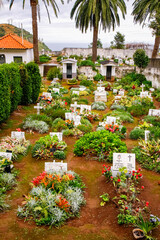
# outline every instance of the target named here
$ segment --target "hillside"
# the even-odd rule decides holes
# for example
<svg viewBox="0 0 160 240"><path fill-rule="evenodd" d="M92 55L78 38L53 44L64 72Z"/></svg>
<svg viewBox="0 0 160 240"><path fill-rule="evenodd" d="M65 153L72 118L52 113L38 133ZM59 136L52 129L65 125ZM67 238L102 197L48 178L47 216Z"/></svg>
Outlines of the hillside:
<svg viewBox="0 0 160 240"><path fill-rule="evenodd" d="M9 24L0 24L0 37L1 37L7 34L12 33L13 33L21 37L21 28L19 28L13 25ZM29 32L24 29L23 30L23 35L24 39L25 39L32 43L33 41L33 35ZM39 42L39 51L42 51L43 48L45 51L51 51L45 44L44 42L40 41Z"/></svg>

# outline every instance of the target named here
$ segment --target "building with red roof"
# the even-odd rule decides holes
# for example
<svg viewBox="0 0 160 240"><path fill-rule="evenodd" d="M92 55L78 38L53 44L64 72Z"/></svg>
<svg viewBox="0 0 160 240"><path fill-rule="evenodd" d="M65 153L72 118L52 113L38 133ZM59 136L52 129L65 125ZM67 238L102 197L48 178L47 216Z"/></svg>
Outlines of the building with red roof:
<svg viewBox="0 0 160 240"><path fill-rule="evenodd" d="M27 63L34 60L33 53L33 44L22 38L14 34L12 34L10 33L0 38L0 64L7 63L15 62L19 63L23 62Z"/></svg>

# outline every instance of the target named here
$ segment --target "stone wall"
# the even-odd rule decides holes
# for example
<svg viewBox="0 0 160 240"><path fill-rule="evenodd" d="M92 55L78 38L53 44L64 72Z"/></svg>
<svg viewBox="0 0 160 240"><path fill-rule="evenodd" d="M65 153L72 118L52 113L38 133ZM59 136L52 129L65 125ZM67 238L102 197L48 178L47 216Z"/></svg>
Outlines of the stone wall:
<svg viewBox="0 0 160 240"><path fill-rule="evenodd" d="M100 57L109 57L115 56L113 57L128 58L132 58L135 51L136 50L126 49L97 49L97 52ZM82 55L83 57L87 57L88 55L92 55L92 49L90 48L65 48L62 50L62 54L66 55L64 56L77 55ZM150 58L152 54L152 50L148 49L149 50L145 50L147 55L148 55Z"/></svg>
<svg viewBox="0 0 160 240"><path fill-rule="evenodd" d="M143 72L147 79L148 80L152 81L152 86L156 88L160 88L160 59L151 59L149 64L147 68L146 68L144 72Z"/></svg>

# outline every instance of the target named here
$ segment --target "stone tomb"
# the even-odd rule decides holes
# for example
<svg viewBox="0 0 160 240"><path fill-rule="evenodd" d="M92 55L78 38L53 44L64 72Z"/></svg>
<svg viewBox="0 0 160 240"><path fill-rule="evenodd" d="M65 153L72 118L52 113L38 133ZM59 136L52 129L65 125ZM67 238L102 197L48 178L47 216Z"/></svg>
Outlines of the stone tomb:
<svg viewBox="0 0 160 240"><path fill-rule="evenodd" d="M18 139L18 140L25 139L25 132L13 131L11 133L11 138Z"/></svg>
<svg viewBox="0 0 160 240"><path fill-rule="evenodd" d="M12 153L6 152L0 152L0 157L6 158L10 160L11 160L12 156Z"/></svg>
<svg viewBox="0 0 160 240"><path fill-rule="evenodd" d="M135 172L135 154L125 153L113 153L113 166L111 167L112 175L113 177L117 176L117 175L119 172L119 168L126 167L128 172L132 171L134 170Z"/></svg>
<svg viewBox="0 0 160 240"><path fill-rule="evenodd" d="M63 163L63 161L59 162L55 162L55 160L52 162L45 162L45 171L47 172L51 171L52 172L62 171L67 172L67 163Z"/></svg>
<svg viewBox="0 0 160 240"><path fill-rule="evenodd" d="M63 137L63 133L61 132L50 132L50 136L52 137L56 135L58 138L59 143L61 140L62 142Z"/></svg>
<svg viewBox="0 0 160 240"><path fill-rule="evenodd" d="M149 111L148 115L151 116L159 116L160 118L160 109L149 109Z"/></svg>

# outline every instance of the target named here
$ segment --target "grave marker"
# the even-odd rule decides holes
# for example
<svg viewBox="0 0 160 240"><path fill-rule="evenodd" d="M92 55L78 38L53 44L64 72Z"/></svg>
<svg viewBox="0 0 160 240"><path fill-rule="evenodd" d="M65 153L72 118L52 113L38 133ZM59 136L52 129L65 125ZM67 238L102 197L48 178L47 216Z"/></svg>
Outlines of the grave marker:
<svg viewBox="0 0 160 240"><path fill-rule="evenodd" d="M55 162L55 160L52 162L45 162L45 171L47 172L52 171L57 172L58 171L62 171L66 172L67 170L67 163L63 163L63 161L59 162Z"/></svg>
<svg viewBox="0 0 160 240"><path fill-rule="evenodd" d="M142 92L145 90L143 88L146 86L143 84L140 86L142 88Z"/></svg>
<svg viewBox="0 0 160 240"><path fill-rule="evenodd" d="M52 91L53 89L54 93L58 93L59 94L60 93L60 89L58 88L53 88Z"/></svg>
<svg viewBox="0 0 160 240"><path fill-rule="evenodd" d="M12 153L6 152L0 152L0 157L6 158L10 160L11 160L12 156Z"/></svg>
<svg viewBox="0 0 160 240"><path fill-rule="evenodd" d="M25 132L12 131L11 134L11 138L14 138L19 140L24 139L25 139Z"/></svg>
<svg viewBox="0 0 160 240"><path fill-rule="evenodd" d="M75 103L70 105L72 108L73 106L74 112L75 112L78 107L79 109L81 105L78 105L77 102L73 102Z"/></svg>
<svg viewBox="0 0 160 240"><path fill-rule="evenodd" d="M160 116L160 109L149 109L149 111L148 115L151 116Z"/></svg>
<svg viewBox="0 0 160 240"><path fill-rule="evenodd" d="M57 136L59 141L62 141L63 137L63 133L61 132L50 132L50 136L52 137L56 135Z"/></svg>
<svg viewBox="0 0 160 240"><path fill-rule="evenodd" d="M35 109L37 109L37 115L41 114L40 113L40 109L43 109L42 105L41 107L39 102L38 104L37 102L37 106L34 106Z"/></svg>
<svg viewBox="0 0 160 240"><path fill-rule="evenodd" d="M145 141L146 143L149 139L150 131L149 130L145 130Z"/></svg>
<svg viewBox="0 0 160 240"><path fill-rule="evenodd" d="M110 125L114 124L115 126L116 122L116 117L108 116L107 117L107 118L105 122L107 124L112 124Z"/></svg>

